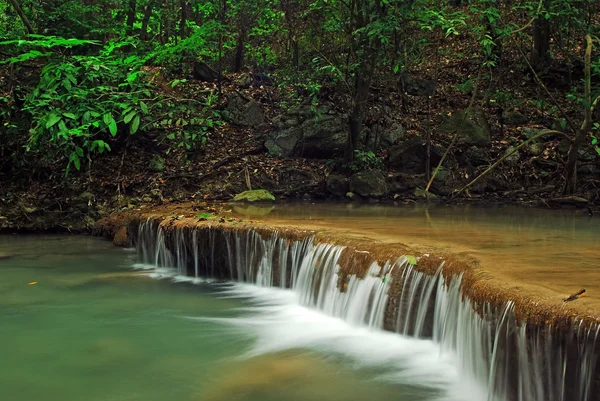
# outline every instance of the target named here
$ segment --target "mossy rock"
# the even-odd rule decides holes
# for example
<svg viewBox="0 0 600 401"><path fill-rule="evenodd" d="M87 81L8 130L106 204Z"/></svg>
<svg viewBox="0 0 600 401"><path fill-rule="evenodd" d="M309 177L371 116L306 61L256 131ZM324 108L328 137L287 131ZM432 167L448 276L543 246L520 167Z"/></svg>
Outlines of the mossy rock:
<svg viewBox="0 0 600 401"><path fill-rule="evenodd" d="M484 147L488 147L492 145L490 128L484 111L479 108L473 108L470 110L462 110L456 112L440 126L440 131L451 134L458 133L459 135L458 143L462 145Z"/></svg>
<svg viewBox="0 0 600 401"><path fill-rule="evenodd" d="M261 190L250 190L242 192L236 195L233 199L234 202L270 202L275 201L275 197L271 193L266 190L259 189Z"/></svg>

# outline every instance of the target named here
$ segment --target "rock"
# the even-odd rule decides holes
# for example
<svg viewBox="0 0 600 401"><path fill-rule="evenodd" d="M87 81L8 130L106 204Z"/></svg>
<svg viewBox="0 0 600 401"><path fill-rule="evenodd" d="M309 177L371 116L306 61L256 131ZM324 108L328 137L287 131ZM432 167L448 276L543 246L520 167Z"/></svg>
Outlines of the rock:
<svg viewBox="0 0 600 401"><path fill-rule="evenodd" d="M250 190L242 192L236 195L233 199L234 202L268 202L275 201L275 197L269 192L266 190L260 189L258 190Z"/></svg>
<svg viewBox="0 0 600 401"><path fill-rule="evenodd" d="M301 199L305 202L309 202L312 201L312 198L310 194L306 193L304 194L303 195Z"/></svg>
<svg viewBox="0 0 600 401"><path fill-rule="evenodd" d="M467 116L467 110L457 111L445 122L440 126L440 131L451 134L459 133L458 143L462 145L470 145L482 147L487 147L492 145L490 129L487 119L483 110L479 108L472 108Z"/></svg>
<svg viewBox="0 0 600 401"><path fill-rule="evenodd" d="M508 110L510 111L505 111L502 116L503 120L506 125L523 125L527 123L528 121L527 117L517 110Z"/></svg>
<svg viewBox="0 0 600 401"><path fill-rule="evenodd" d="M354 200L353 201L361 199L359 198L361 197L352 192L348 192L344 195L350 200Z"/></svg>
<svg viewBox="0 0 600 401"><path fill-rule="evenodd" d="M439 198L434 194L430 192L426 193L423 189L418 188L414 190L414 196L418 198L429 199L435 199Z"/></svg>
<svg viewBox="0 0 600 401"><path fill-rule="evenodd" d="M282 117L278 128L270 132L267 136L265 144L271 155L291 157L292 156L323 159L332 158L342 154L346 145L347 135L347 123L339 116L324 114L307 116L306 109L289 111L287 116ZM297 121L299 125L290 125Z"/></svg>
<svg viewBox="0 0 600 401"><path fill-rule="evenodd" d="M511 164L515 164L519 162L520 158L520 152L517 150L505 159L506 162ZM504 151L504 155L507 155L515 150L515 147L511 146Z"/></svg>
<svg viewBox="0 0 600 401"><path fill-rule="evenodd" d="M389 150L388 164L392 167L400 171L405 172L422 173L425 169L426 147L420 138L415 137L405 142L391 147ZM430 163L432 167L437 165L441 158L442 151L437 147L433 146L430 151Z"/></svg>
<svg viewBox="0 0 600 401"><path fill-rule="evenodd" d="M541 155L543 153L544 147L541 143L537 142L539 143L534 143L529 145L529 151L532 155L537 156Z"/></svg>
<svg viewBox="0 0 600 401"><path fill-rule="evenodd" d="M461 158L461 165L470 165L476 167L484 165L489 164L489 159L488 155L486 151L478 147L472 146L464 151Z"/></svg>
<svg viewBox="0 0 600 401"><path fill-rule="evenodd" d="M156 172L160 172L164 171L165 167L165 161L161 156L157 155L155 155L151 160L149 166L150 170Z"/></svg>
<svg viewBox="0 0 600 401"><path fill-rule="evenodd" d="M449 172L445 167L441 166L436 175L434 179L434 181L441 183L443 183L447 181L449 177Z"/></svg>
<svg viewBox="0 0 600 401"><path fill-rule="evenodd" d="M252 77L248 74L245 73L240 75L236 81L237 85L242 89L246 89L250 87L252 83Z"/></svg>
<svg viewBox="0 0 600 401"><path fill-rule="evenodd" d="M227 107L225 117L230 123L241 126L251 127L255 128L263 124L264 118L262 110L259 104L255 100L246 101L238 93L230 93L228 97Z"/></svg>
<svg viewBox="0 0 600 401"><path fill-rule="evenodd" d="M207 64L203 62L196 61L193 65L192 75L193 75L195 79L206 82L213 82L217 80L219 76L218 73Z"/></svg>
<svg viewBox="0 0 600 401"><path fill-rule="evenodd" d="M327 177L327 182L326 186L328 191L334 195L341 197L344 197L348 193L349 189L349 183L347 178L340 175L332 174Z"/></svg>
<svg viewBox="0 0 600 401"><path fill-rule="evenodd" d="M125 247L129 245L129 242L127 228L126 226L123 226L116 232L113 238L113 244L116 246Z"/></svg>
<svg viewBox="0 0 600 401"><path fill-rule="evenodd" d="M387 191L387 189L385 177L381 171L375 169L371 169L355 173L350 179L350 191L358 194L364 197L377 197L385 195Z"/></svg>
<svg viewBox="0 0 600 401"><path fill-rule="evenodd" d="M404 138L406 131L404 127L400 124L395 124L389 128L383 128L378 125L374 125L372 132L368 137L367 148L373 151L381 149L388 148L398 143L402 139Z"/></svg>
<svg viewBox="0 0 600 401"><path fill-rule="evenodd" d="M423 79L415 78L408 74L403 74L401 78L400 83L402 90L406 93L413 96L433 96L437 87L437 83L434 81Z"/></svg>

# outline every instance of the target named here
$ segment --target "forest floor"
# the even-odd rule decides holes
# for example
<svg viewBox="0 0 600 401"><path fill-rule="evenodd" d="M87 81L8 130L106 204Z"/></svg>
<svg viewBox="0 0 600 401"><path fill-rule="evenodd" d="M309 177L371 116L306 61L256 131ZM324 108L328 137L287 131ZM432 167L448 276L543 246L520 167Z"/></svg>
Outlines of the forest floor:
<svg viewBox="0 0 600 401"><path fill-rule="evenodd" d="M338 160L271 156L264 145L265 135L274 128L273 118L281 114L286 92L277 86L253 85L244 88L237 84L239 75L229 74L223 85L221 99L215 108L225 109L227 95L236 92L259 103L265 115L265 123L257 128L242 127L227 123L215 127L208 136L208 140L193 152L170 148L161 139L161 133L151 132L131 136L128 142L114 145L112 152L97 157L80 172L74 172L65 179L62 165L51 171L22 172L17 176L0 168L0 230L53 230L79 232L88 230L96 220L111 213L139 207L189 201L230 200L234 195L247 189L267 188L281 200L347 201L328 192L325 178L333 172L352 175ZM560 129L561 110L578 125L583 113L579 103L567 99L566 92L581 79L579 70L558 57L542 76L557 103L534 100L546 98L523 62L518 51L514 49L502 55L514 61L483 74L486 89L475 103L485 111L491 130L492 145L477 153L484 161L475 165L467 146L454 145L444 163L445 176L435 200L423 198L422 192L428 181L425 174L409 174L407 188L390 192L380 198L361 201L407 203L431 201L513 203L546 207L577 207L591 214L600 201L600 159L591 143L584 144L580 157L577 197L562 198L563 175L569 141L559 135L542 137L535 146L528 145L494 169L486 179L456 197L451 196L506 153L509 148L517 146L539 129ZM435 93L432 97L403 95L396 82L379 82L373 87L366 118L367 123L387 118L402 125L407 131L402 141L430 136L432 146L444 152L452 141L452 135L440 132L438 128L450 115L470 104L472 91L468 86L479 73L478 62L467 58L452 57L473 43L468 39L456 38L431 54L424 55L423 61L411 69L412 76L438 83ZM173 89L168 83L176 76L161 70L156 82L157 91L168 92L170 96L192 98L217 88L216 84L192 79ZM342 90L333 87L320 89L319 105L343 112L351 100ZM388 149L379 149L375 154L383 163L381 168L386 178L401 173L388 165ZM517 112L517 121L507 121L506 112Z"/></svg>

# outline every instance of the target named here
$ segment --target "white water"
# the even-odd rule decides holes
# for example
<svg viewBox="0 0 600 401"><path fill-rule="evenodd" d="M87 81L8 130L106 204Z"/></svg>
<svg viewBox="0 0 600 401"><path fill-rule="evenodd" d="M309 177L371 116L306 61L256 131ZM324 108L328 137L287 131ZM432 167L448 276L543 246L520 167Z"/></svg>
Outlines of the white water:
<svg viewBox="0 0 600 401"><path fill-rule="evenodd" d="M575 355L567 355L567 349L554 343L552 328L530 332L525 325L517 326L510 301L500 311L485 307L485 319L476 313L474 305L461 294L461 278L445 279L440 270L432 277L416 271L401 258L382 267L373 263L365 277L350 276L345 283L340 283L338 262L344 247L325 244L314 245L312 240L290 242L276 236L265 240L257 232L223 233L219 239L226 242L229 278L243 283L229 285L227 296L248 297L257 303L251 318L221 321L256 331L257 339L254 354L301 347L326 350L350 357L360 365L387 368L383 378L435 389L442 399L462 401L586 401L591 399L590 389L596 361L594 348L600 326L573 333L571 340L578 344ZM174 252L168 249L162 229L148 222L139 226L138 247L142 260L155 266L154 277L180 276L186 274L190 260L183 231L176 230ZM204 271L215 273L216 230L211 230L209 236L210 258L204 255ZM395 329L400 335L381 331L389 304L395 309ZM399 299L388 300L388 291L393 280L401 280L402 291ZM201 281L198 250L194 248L192 266L196 281ZM191 233L191 244L197 244L198 233ZM272 286L291 289L276 290Z"/></svg>

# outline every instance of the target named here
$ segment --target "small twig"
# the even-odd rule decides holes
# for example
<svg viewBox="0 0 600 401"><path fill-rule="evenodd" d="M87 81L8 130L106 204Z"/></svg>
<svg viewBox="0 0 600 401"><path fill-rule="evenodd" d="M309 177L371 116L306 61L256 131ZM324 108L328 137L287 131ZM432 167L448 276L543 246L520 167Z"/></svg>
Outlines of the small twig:
<svg viewBox="0 0 600 401"><path fill-rule="evenodd" d="M426 187L425 192L427 194L432 183L439 171L447 155L459 136L459 133L457 132L454 137L450 144L445 151L434 172L429 180L429 181Z"/></svg>
<svg viewBox="0 0 600 401"><path fill-rule="evenodd" d="M582 288L582 289L575 293L564 299L563 300L564 302L568 302L573 301L577 299L583 294L587 291L586 290Z"/></svg>

